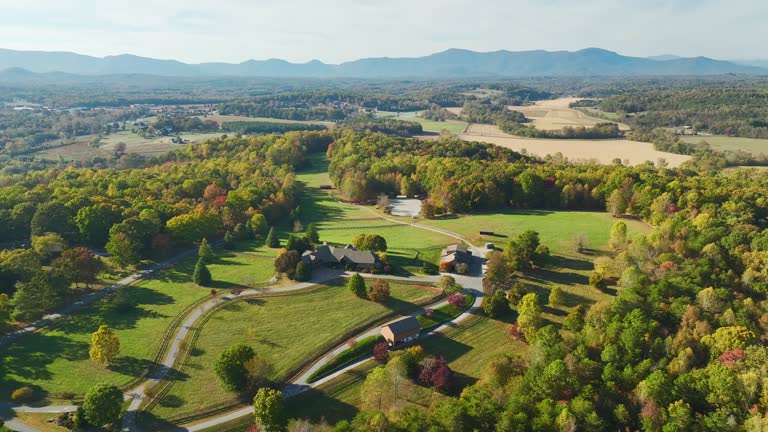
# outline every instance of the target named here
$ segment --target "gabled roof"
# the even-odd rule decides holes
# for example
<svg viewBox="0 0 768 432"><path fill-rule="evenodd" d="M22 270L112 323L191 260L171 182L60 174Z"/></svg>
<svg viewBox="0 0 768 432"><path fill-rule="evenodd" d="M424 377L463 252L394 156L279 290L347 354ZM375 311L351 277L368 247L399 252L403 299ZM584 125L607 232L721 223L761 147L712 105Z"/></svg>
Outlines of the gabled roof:
<svg viewBox="0 0 768 432"><path fill-rule="evenodd" d="M404 318L386 325L382 328L389 328L395 337L396 339L399 336L408 336L420 330L421 328L419 321L413 315L408 317Z"/></svg>
<svg viewBox="0 0 768 432"><path fill-rule="evenodd" d="M445 256L455 254L466 254L470 253L465 245L461 244L453 244L455 245L450 245L445 248L442 253L442 256Z"/></svg>
<svg viewBox="0 0 768 432"><path fill-rule="evenodd" d="M302 255L306 262L313 263L317 262L328 263L350 263L362 265L374 265L377 261L376 255L369 251L359 251L349 244L345 247L336 247L327 245L319 246L315 252L307 251Z"/></svg>

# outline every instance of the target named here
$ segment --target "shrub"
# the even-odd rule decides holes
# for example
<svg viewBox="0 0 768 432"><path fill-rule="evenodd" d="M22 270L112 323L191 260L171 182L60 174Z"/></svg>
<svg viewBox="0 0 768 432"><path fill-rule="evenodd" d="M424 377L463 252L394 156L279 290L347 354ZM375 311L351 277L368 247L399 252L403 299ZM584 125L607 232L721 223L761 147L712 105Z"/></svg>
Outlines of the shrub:
<svg viewBox="0 0 768 432"><path fill-rule="evenodd" d="M374 359L378 362L382 364L387 362L390 358L389 351L389 345L385 342L381 342L374 345L372 352Z"/></svg>
<svg viewBox="0 0 768 432"><path fill-rule="evenodd" d="M365 292L365 283L362 276L358 273L353 274L347 282L347 287L351 292L359 297L363 296Z"/></svg>
<svg viewBox="0 0 768 432"><path fill-rule="evenodd" d="M377 279L371 285L368 290L368 296L371 301L378 303L382 303L388 299L390 295L390 288L389 283L385 280L381 279Z"/></svg>
<svg viewBox="0 0 768 432"><path fill-rule="evenodd" d="M466 299L464 295L462 294L457 293L452 295L448 298L448 303L452 306L460 308L462 308L466 306Z"/></svg>
<svg viewBox="0 0 768 432"><path fill-rule="evenodd" d="M13 391L11 395L11 399L16 402L21 402L21 403L33 401L35 397L35 393L32 388L27 386L23 386Z"/></svg>

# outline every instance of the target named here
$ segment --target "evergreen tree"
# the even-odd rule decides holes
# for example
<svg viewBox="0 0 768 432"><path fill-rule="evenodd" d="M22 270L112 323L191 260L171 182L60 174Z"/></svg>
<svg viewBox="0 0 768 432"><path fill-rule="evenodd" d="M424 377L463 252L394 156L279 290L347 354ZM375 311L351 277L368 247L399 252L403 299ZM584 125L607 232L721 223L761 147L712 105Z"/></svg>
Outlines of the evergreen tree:
<svg viewBox="0 0 768 432"><path fill-rule="evenodd" d="M192 276L193 282L200 286L208 286L212 283L212 278L211 274L204 261L201 257L197 262L195 266L194 271Z"/></svg>
<svg viewBox="0 0 768 432"><path fill-rule="evenodd" d="M274 227L271 227L267 236L266 242L269 248L276 248L280 247L280 242L275 231Z"/></svg>
<svg viewBox="0 0 768 432"><path fill-rule="evenodd" d="M231 232L229 230L225 232L224 238L224 242L223 244L225 248L230 249L234 246L234 238Z"/></svg>
<svg viewBox="0 0 768 432"><path fill-rule="evenodd" d="M296 264L294 278L297 281L303 282L309 280L311 274L309 269L306 264L302 260Z"/></svg>
<svg viewBox="0 0 768 432"><path fill-rule="evenodd" d="M210 263L215 258L215 254L211 247L208 243L206 238L203 238L200 244L198 252L198 257L206 263Z"/></svg>
<svg viewBox="0 0 768 432"><path fill-rule="evenodd" d="M311 223L307 226L306 233L306 237L309 241L312 244L316 244L320 243L319 235L316 224L315 223Z"/></svg>

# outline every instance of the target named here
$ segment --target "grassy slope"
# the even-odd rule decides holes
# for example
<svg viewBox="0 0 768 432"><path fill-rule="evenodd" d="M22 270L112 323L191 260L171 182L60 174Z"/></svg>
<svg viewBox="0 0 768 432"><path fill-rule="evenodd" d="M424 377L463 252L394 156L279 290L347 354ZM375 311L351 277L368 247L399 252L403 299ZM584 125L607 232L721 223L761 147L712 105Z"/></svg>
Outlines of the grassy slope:
<svg viewBox="0 0 768 432"><path fill-rule="evenodd" d="M309 222L315 222L318 227L321 240L340 244L349 243L357 233L374 233L382 235L387 241L389 247L387 254L396 264L410 272L420 272L420 265L413 260L418 253L419 259L436 264L439 259L440 251L444 246L455 243L454 239L440 234L379 219L366 209L338 202L330 195L319 190L319 186L331 184L327 171L327 161L323 155L314 155L311 161L312 167L299 173L297 179L305 184L305 191L300 202L302 223L306 226Z"/></svg>
<svg viewBox="0 0 768 432"><path fill-rule="evenodd" d="M240 342L253 346L258 355L269 362L274 369L273 379L280 380L286 378L286 374L318 355L350 330L395 312L416 307L413 303L431 298L439 293L435 290L421 286L390 283L393 297L383 305L355 297L343 285L344 281L338 281L329 286L303 293L235 302L216 312L205 325L195 345L196 352L181 369L189 377L175 383L163 402L152 411L154 415L165 418L193 413L219 404L237 400L236 395L223 391L213 372L212 366L221 351L232 344Z"/></svg>
<svg viewBox="0 0 768 432"><path fill-rule="evenodd" d="M105 310L103 302L92 305L40 332L28 335L6 348L0 358L0 400L7 400L12 390L22 385L31 385L54 395L66 392L82 393L99 381L123 386L153 365L152 361L168 326L178 314L197 300L209 295L209 289L199 287L190 282L195 261L194 257L182 261L172 268L159 272L154 278L128 288L137 305L132 312L118 314ZM222 288L242 285L249 280L264 282L273 274L272 260L253 259L247 254L222 253L220 259L209 266L217 287ZM115 329L121 342L120 360L110 370L91 364L88 358L90 334L102 324L106 324ZM273 254L254 246L242 245L248 254L256 253Z"/></svg>
<svg viewBox="0 0 768 432"><path fill-rule="evenodd" d="M713 149L722 151L726 150L735 151L740 150L757 155L761 153L768 154L768 139L757 139L737 137L719 136L685 136L680 138L683 142L696 144L702 142L707 142Z"/></svg>
<svg viewBox="0 0 768 432"><path fill-rule="evenodd" d="M439 133L445 130L455 134L463 133L467 126L467 122L456 120L449 120L442 122L429 120L418 116L419 111L405 112L397 113L399 112L379 111L377 113L377 117L386 118L391 118L400 120L417 122L421 124L425 132L432 132Z"/></svg>

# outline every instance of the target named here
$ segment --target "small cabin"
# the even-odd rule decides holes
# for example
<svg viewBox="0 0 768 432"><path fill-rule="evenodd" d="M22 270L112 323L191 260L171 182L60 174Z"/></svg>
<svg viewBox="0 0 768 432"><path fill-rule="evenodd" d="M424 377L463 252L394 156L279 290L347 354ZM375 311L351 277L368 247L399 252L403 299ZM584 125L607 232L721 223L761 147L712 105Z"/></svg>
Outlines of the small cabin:
<svg viewBox="0 0 768 432"><path fill-rule="evenodd" d="M382 327L380 332L390 347L394 347L401 344L405 344L418 339L421 328L419 321L414 316L410 316L390 323Z"/></svg>

